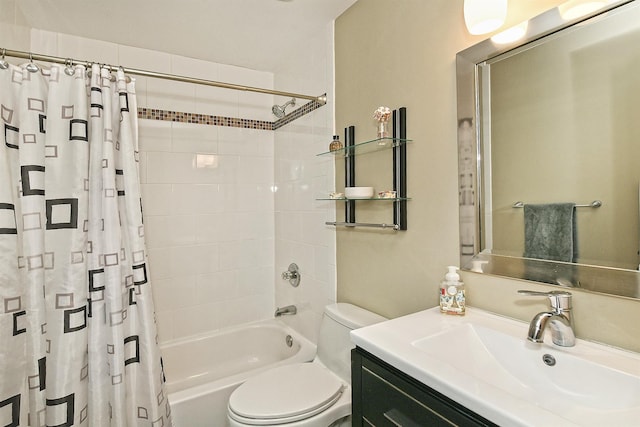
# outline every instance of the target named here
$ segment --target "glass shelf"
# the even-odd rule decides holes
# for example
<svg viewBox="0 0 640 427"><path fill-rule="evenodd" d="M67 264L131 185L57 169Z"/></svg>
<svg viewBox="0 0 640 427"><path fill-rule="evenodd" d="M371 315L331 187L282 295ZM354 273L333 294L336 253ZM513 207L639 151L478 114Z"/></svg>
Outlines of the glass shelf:
<svg viewBox="0 0 640 427"><path fill-rule="evenodd" d="M321 201L389 201L393 202L400 201L407 201L412 199L407 197L401 198L382 198L378 197L366 198L333 198L328 197L324 198L316 198L316 200Z"/></svg>
<svg viewBox="0 0 640 427"><path fill-rule="evenodd" d="M337 156L345 156L351 153L355 154L357 152L358 154L384 150L412 142L412 139L403 139L388 137L383 138L379 138L359 143L333 151L329 151L317 154L316 156L334 155Z"/></svg>

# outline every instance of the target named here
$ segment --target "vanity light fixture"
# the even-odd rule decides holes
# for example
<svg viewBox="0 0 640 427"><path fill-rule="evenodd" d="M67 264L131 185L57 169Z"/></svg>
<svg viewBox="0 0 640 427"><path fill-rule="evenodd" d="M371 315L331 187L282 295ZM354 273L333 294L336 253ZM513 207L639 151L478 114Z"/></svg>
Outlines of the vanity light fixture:
<svg viewBox="0 0 640 427"><path fill-rule="evenodd" d="M507 12L507 0L464 0L464 17L466 26L470 34L475 35L485 34L494 31L504 24Z"/></svg>
<svg viewBox="0 0 640 427"><path fill-rule="evenodd" d="M582 17L598 10L607 5L611 1L602 0L598 1L588 0L571 0L558 6L558 8L561 18L568 21Z"/></svg>
<svg viewBox="0 0 640 427"><path fill-rule="evenodd" d="M508 44L516 41L524 37L527 31L528 27L528 21L525 21L519 24L492 36L491 39L494 43L499 44Z"/></svg>

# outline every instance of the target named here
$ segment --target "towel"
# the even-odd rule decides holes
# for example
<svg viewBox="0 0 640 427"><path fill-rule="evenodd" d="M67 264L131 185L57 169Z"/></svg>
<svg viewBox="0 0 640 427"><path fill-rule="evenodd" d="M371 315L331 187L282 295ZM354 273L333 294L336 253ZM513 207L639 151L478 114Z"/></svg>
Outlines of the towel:
<svg viewBox="0 0 640 427"><path fill-rule="evenodd" d="M577 258L577 243L575 213L575 203L553 203L551 204L525 204L524 209L525 233L525 245L524 257L565 262L575 262Z"/></svg>

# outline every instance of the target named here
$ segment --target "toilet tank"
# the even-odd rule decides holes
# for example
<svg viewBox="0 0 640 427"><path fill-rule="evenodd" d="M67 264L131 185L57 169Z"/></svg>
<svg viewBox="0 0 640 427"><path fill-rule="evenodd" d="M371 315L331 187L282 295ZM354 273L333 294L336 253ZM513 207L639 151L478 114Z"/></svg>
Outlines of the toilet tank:
<svg viewBox="0 0 640 427"><path fill-rule="evenodd" d="M321 323L317 347L317 359L332 371L338 375L345 381L350 383L350 351L354 346L350 339L350 331L387 320L387 319L377 314L348 303L334 303L326 306Z"/></svg>

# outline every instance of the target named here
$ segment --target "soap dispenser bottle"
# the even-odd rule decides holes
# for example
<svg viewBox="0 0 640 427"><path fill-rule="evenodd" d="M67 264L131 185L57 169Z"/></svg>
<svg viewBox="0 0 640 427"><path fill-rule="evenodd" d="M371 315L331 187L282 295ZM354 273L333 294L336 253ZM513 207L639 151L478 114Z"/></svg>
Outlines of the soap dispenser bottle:
<svg viewBox="0 0 640 427"><path fill-rule="evenodd" d="M457 272L458 268L454 266L448 266L448 271L440 286L440 310L442 313L456 315L465 315L465 291L464 284L461 280Z"/></svg>

